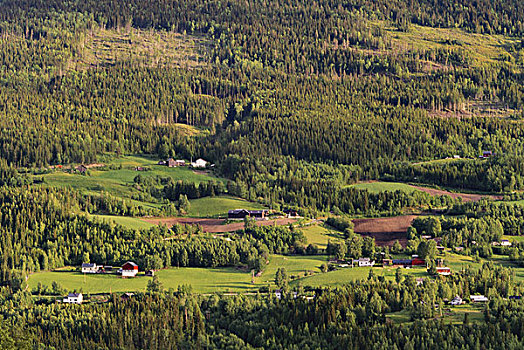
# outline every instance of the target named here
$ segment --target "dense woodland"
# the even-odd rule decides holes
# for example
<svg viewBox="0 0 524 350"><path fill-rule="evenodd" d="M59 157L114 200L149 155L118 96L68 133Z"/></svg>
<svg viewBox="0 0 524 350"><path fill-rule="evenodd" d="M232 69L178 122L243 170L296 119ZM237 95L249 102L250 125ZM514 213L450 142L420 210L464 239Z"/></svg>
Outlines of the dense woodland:
<svg viewBox="0 0 524 350"><path fill-rule="evenodd" d="M443 247L462 247L461 254L488 258L495 253L508 256L513 262L524 266L524 244L516 243L510 248L492 246L505 235L524 235L523 207L490 202L469 203L419 192L370 192L349 186L361 180L401 181L504 194L506 200L523 199L516 191L524 189L524 6L520 0L413 1L403 0L296 1L220 0L119 1L0 0L0 348L176 349L343 349L518 349L524 347L524 310L520 302L507 299L524 291L509 269L486 264L478 271L463 270L446 279L434 278L420 285L399 271L394 282L374 277L337 289L304 290L298 285L283 284L284 298L280 301L263 292L255 296L192 295L188 288L165 291L158 285L124 303L116 294L76 309L30 293L25 282L29 273L90 261L118 265L133 259L145 268L184 267L233 267L260 272L272 254L325 254L335 259L388 256L392 253L417 254L429 260L436 255L436 246L420 236L441 237ZM302 216L330 215L328 224L342 232L343 238L321 250L307 242L301 230L293 227L257 227L247 220L244 228L221 239L204 234L200 227L180 226L135 230L89 218L89 213L131 216L184 214L189 200L226 193L276 208L296 208ZM228 180L194 183L140 173L131 185L137 198L162 205L153 209L120 200L109 193L87 194L45 186L43 175L51 166L98 162L102 155L147 154L188 159L203 157L216 165L215 174ZM158 36L168 32L202 41L202 49L190 52L175 65L162 64L153 44L148 50L150 58L124 57L108 43L109 60L93 55L93 43L111 32L132 48L143 31ZM442 217L426 216L412 222L407 247L378 248L372 238L357 235L344 215L393 216L410 209L449 208ZM453 325L433 320L443 309L435 307L457 295L484 294L491 297L480 322ZM426 47L403 41L409 33L419 34L423 28L456 30L465 35L496 35L498 57L483 57L483 51L447 34ZM386 322L385 313L406 311L414 323L408 326ZM478 159L484 150L494 152L490 159ZM189 135L180 124L191 126L198 132ZM43 294L63 292L56 286ZM433 161L456 156L460 158L442 162Z"/></svg>

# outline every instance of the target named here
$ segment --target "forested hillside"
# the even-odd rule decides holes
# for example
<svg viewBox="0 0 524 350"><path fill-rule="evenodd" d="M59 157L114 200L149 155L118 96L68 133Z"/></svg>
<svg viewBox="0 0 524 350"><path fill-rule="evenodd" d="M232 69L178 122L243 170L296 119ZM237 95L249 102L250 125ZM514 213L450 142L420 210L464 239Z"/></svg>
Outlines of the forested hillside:
<svg viewBox="0 0 524 350"><path fill-rule="evenodd" d="M517 349L523 346L521 298L524 260L523 223L524 157L524 6L521 0L466 0L462 1L362 0L243 0L0 0L0 348L157 349L299 349L435 349ZM96 262L114 268L132 260L151 275L145 289L139 283L122 291L136 292L134 296L114 294L112 289L87 297L85 305L65 305L57 298L68 291L56 281L31 287L31 276L53 272L73 277L81 263ZM357 232L352 219L400 218L408 223L399 230L389 230L402 238L383 245L366 230ZM154 271L173 274L190 270L179 289L165 289ZM423 268L408 270L386 268L389 260L406 260L414 255L427 260ZM192 293L192 275L205 270L221 277ZM490 299L482 305L466 302L451 310L450 299L460 295L465 299L480 293ZM239 204L262 217L237 220L226 215ZM362 269L342 269L367 256L378 263ZM439 277L436 268L448 262L454 274ZM374 184L377 191L357 187L364 182ZM220 293L208 294L211 283Z"/></svg>

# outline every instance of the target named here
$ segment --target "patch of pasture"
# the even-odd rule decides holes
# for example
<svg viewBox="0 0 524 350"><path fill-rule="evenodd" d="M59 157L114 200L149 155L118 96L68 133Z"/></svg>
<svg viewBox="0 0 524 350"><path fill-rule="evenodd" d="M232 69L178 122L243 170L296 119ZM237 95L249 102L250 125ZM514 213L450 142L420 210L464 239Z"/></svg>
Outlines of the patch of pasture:
<svg viewBox="0 0 524 350"><path fill-rule="evenodd" d="M229 196L218 196L214 197L206 197L195 199L190 201L190 208L188 212L188 216L195 217L223 217L227 216L228 210L237 209L244 209L251 210L264 209L265 207L260 204Z"/></svg>

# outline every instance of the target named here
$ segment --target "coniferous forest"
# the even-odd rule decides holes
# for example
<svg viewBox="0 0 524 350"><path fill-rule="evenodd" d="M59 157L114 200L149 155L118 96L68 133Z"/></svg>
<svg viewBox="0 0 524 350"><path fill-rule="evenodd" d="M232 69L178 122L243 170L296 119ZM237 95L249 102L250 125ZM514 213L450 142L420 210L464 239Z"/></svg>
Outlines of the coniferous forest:
<svg viewBox="0 0 524 350"><path fill-rule="evenodd" d="M524 34L524 2L517 0L294 0L0 0L0 349L524 349ZM138 275L126 278L128 261L138 265Z"/></svg>

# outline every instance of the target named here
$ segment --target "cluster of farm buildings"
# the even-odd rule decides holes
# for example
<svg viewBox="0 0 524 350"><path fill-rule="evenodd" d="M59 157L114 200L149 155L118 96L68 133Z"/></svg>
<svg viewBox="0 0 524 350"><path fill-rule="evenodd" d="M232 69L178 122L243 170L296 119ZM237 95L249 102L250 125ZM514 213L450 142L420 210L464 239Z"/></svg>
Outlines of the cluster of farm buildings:
<svg viewBox="0 0 524 350"><path fill-rule="evenodd" d="M200 158L193 162L187 162L186 164L186 161L180 159L176 160L173 158L169 158L166 160L161 160L156 164L160 165L164 165L168 167L179 167L190 166L194 168L206 168L209 163L205 160L201 158Z"/></svg>
<svg viewBox="0 0 524 350"><path fill-rule="evenodd" d="M418 257L419 256L414 255L411 259L382 259L382 267L398 267L402 268L423 267L428 266L425 260ZM338 263L338 267L342 268L353 267L374 267L376 262L368 258L358 258L360 259L355 259L348 262L344 261L335 261ZM436 274L442 276L448 276L452 274L451 268L443 266L443 260L438 258L437 262L438 266L434 269Z"/></svg>
<svg viewBox="0 0 524 350"><path fill-rule="evenodd" d="M263 219L267 218L269 214L269 210L265 209L258 210L236 209L228 211L228 219L243 219L248 218ZM284 209L282 212L288 217L298 217L298 212L293 209Z"/></svg>
<svg viewBox="0 0 524 350"><path fill-rule="evenodd" d="M102 265L98 265L95 263L82 263L81 268L81 272L85 274L111 274L115 273L123 278L131 278L136 277L139 271L138 265L132 261L128 261L122 265L122 267L115 270L112 266ZM63 303L78 304L83 304L83 294L74 292L75 293L69 293L62 301ZM154 270L145 271L145 276L154 276ZM132 293L125 293L122 295L122 299L128 298L134 294Z"/></svg>
<svg viewBox="0 0 524 350"><path fill-rule="evenodd" d="M128 261L120 268L115 271L113 267L111 266L98 265L95 263L83 263L81 267L81 272L84 273L94 274L98 273L109 274L115 273L122 276L123 278L130 277L135 277L138 273L138 265L132 261ZM155 271L149 270L145 272L145 276L153 276Z"/></svg>

